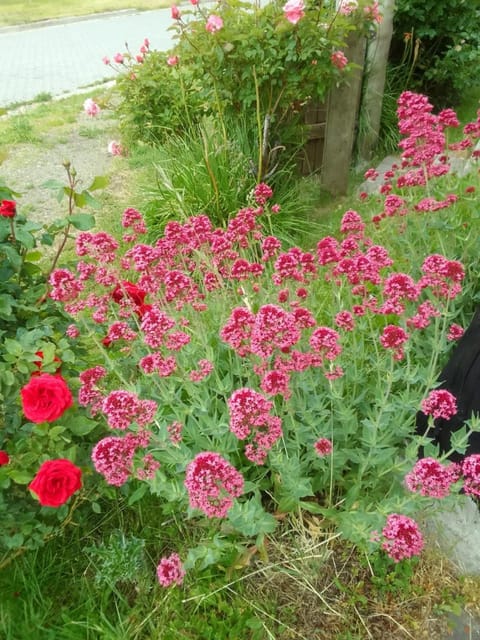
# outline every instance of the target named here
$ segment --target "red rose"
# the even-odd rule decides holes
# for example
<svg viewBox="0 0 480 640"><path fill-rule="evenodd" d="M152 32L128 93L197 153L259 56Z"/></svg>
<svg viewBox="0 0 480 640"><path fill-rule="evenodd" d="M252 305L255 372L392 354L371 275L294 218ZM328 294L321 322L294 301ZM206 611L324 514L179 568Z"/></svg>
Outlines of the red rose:
<svg viewBox="0 0 480 640"><path fill-rule="evenodd" d="M37 376L33 376L28 383L21 389L21 393L23 409L26 418L35 423L48 422L52 422L59 418L73 403L73 399L72 394L65 381L60 375L53 375L44 373Z"/></svg>
<svg viewBox="0 0 480 640"><path fill-rule="evenodd" d="M8 455L5 451L1 450L0 451L0 466L2 466L8 464L10 459Z"/></svg>
<svg viewBox="0 0 480 640"><path fill-rule="evenodd" d="M9 200L2 200L0 204L0 215L4 217L13 218L16 214L16 202Z"/></svg>
<svg viewBox="0 0 480 640"><path fill-rule="evenodd" d="M117 285L111 294L114 301L118 303L126 296L130 298L135 305L143 305L147 292L142 290L134 284L128 281L123 281Z"/></svg>
<svg viewBox="0 0 480 640"><path fill-rule="evenodd" d="M29 486L29 489L36 494L42 506L57 507L62 505L82 486L81 477L81 470L68 459L58 459L54 460L47 460L41 466L35 477Z"/></svg>

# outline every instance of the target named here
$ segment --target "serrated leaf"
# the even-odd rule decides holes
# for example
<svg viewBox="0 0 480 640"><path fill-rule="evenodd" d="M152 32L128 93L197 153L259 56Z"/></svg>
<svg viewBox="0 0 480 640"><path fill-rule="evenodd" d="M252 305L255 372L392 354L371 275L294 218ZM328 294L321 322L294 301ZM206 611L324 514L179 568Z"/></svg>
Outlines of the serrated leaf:
<svg viewBox="0 0 480 640"><path fill-rule="evenodd" d="M228 513L228 520L233 527L239 532L248 537L252 537L261 534L269 533L273 532L277 525L277 522L273 515L266 512L263 508L258 497L254 497L244 503L235 502Z"/></svg>
<svg viewBox="0 0 480 640"><path fill-rule="evenodd" d="M93 215L84 213L80 213L78 214L74 214L71 216L69 218L70 223L76 228L82 231L87 231L95 226L95 219Z"/></svg>
<svg viewBox="0 0 480 640"><path fill-rule="evenodd" d="M18 484L28 484L32 479L31 473L21 470L11 470L8 474L13 481Z"/></svg>

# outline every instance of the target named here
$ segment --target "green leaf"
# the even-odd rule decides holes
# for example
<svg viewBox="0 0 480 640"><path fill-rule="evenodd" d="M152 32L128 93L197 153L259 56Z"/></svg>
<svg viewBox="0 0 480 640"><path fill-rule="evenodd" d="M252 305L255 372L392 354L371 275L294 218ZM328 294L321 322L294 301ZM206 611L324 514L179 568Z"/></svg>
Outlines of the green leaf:
<svg viewBox="0 0 480 640"><path fill-rule="evenodd" d="M86 435L91 432L95 429L97 425L96 421L83 416L76 416L68 421L66 425L69 431L73 434L78 436L82 436Z"/></svg>
<svg viewBox="0 0 480 640"><path fill-rule="evenodd" d="M23 348L20 342L9 338L4 339L4 348L6 352L13 355L17 357L21 356L23 353Z"/></svg>
<svg viewBox="0 0 480 640"><path fill-rule="evenodd" d="M142 499L145 494L146 494L148 487L147 483L142 483L131 495L128 500L128 505L131 506L135 503Z"/></svg>
<svg viewBox="0 0 480 640"><path fill-rule="evenodd" d="M97 514L100 514L102 511L101 505L97 502L92 502L91 505L92 511Z"/></svg>
<svg viewBox="0 0 480 640"><path fill-rule="evenodd" d="M235 502L228 513L228 520L235 529L247 537L252 537L261 534L270 533L274 531L277 525L277 522L272 514L267 513L263 508L258 497L256 496L243 503Z"/></svg>
<svg viewBox="0 0 480 640"><path fill-rule="evenodd" d="M14 298L8 294L3 294L0 298L0 315L4 315L8 318L12 311L12 306L15 302Z"/></svg>
<svg viewBox="0 0 480 640"><path fill-rule="evenodd" d="M102 189L108 186L109 180L107 176L95 176L91 184L87 189L87 191L94 191L100 189Z"/></svg>
<svg viewBox="0 0 480 640"><path fill-rule="evenodd" d="M101 203L93 196L87 191L83 191L82 194L84 196L86 205L90 206L92 208L97 210L101 208Z"/></svg>
<svg viewBox="0 0 480 640"><path fill-rule="evenodd" d="M15 483L24 485L29 483L32 479L32 474L22 470L11 470L8 474L9 476Z"/></svg>
<svg viewBox="0 0 480 640"><path fill-rule="evenodd" d="M15 234L16 240L20 242L24 247L28 249L32 249L35 245L35 240L31 233L20 228L16 228Z"/></svg>
<svg viewBox="0 0 480 640"><path fill-rule="evenodd" d="M80 214L75 214L69 217L69 220L74 227L82 231L87 231L95 226L95 219L93 215L84 213L78 213Z"/></svg>
<svg viewBox="0 0 480 640"><path fill-rule="evenodd" d="M52 190L62 189L62 191L64 187L64 183L58 180L52 179L50 179L46 181L40 185L45 188L54 189Z"/></svg>
<svg viewBox="0 0 480 640"><path fill-rule="evenodd" d="M28 252L25 257L25 261L32 262L38 262L43 256L42 252L38 250L34 250Z"/></svg>
<svg viewBox="0 0 480 640"><path fill-rule="evenodd" d="M85 196L83 192L81 193L73 192L73 199L77 207L82 208L86 205L86 200Z"/></svg>

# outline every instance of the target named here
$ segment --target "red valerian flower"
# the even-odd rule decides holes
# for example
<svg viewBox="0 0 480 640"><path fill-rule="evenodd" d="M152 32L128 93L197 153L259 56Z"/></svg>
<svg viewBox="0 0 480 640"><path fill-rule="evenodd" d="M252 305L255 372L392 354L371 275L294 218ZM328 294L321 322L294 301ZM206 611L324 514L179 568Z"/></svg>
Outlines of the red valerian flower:
<svg viewBox="0 0 480 640"><path fill-rule="evenodd" d="M319 438L314 444L314 448L316 452L319 457L324 457L331 454L333 447L332 443L329 439L325 438Z"/></svg>
<svg viewBox="0 0 480 640"><path fill-rule="evenodd" d="M423 538L416 522L412 519L403 515L394 513L389 515L385 526L382 531L384 537L384 541L381 546L395 562L420 554L424 545Z"/></svg>
<svg viewBox="0 0 480 640"><path fill-rule="evenodd" d="M33 376L27 384L20 390L24 415L29 420L35 423L52 422L58 419L73 403L73 399L71 391L62 376L44 373L37 376Z"/></svg>
<svg viewBox="0 0 480 640"><path fill-rule="evenodd" d="M160 584L164 587L168 587L173 584L180 585L182 582L185 575L185 571L181 562L180 558L177 553L173 553L167 557L163 557L157 567L157 577Z"/></svg>
<svg viewBox="0 0 480 640"><path fill-rule="evenodd" d="M9 200L2 200L0 204L0 216L11 218L15 217L16 213L16 202Z"/></svg>
<svg viewBox="0 0 480 640"><path fill-rule="evenodd" d="M423 412L428 415L432 415L434 419L441 418L448 420L457 413L457 404L455 396L445 389L437 389L432 391L431 391L427 398L422 401L421 406Z"/></svg>
<svg viewBox="0 0 480 640"><path fill-rule="evenodd" d="M449 495L451 486L459 479L461 470L460 465L453 463L445 466L439 461L428 456L417 461L413 468L405 477L405 483L408 489L421 495L436 498L443 498Z"/></svg>
<svg viewBox="0 0 480 640"><path fill-rule="evenodd" d="M10 459L8 455L4 450L0 450L0 466L6 465L8 464Z"/></svg>
<svg viewBox="0 0 480 640"><path fill-rule="evenodd" d="M57 459L55 460L48 460L43 463L32 482L29 485L29 489L36 494L42 506L58 507L64 504L74 493L80 489L82 485L81 478L81 469L75 465L68 459Z"/></svg>
<svg viewBox="0 0 480 640"><path fill-rule="evenodd" d="M203 452L196 455L194 459L188 464L186 469L185 486L188 492L191 508L202 510L209 518L217 517L222 518L226 516L229 510L233 505L234 498L239 497L243 492L244 480L240 472L216 452Z"/></svg>

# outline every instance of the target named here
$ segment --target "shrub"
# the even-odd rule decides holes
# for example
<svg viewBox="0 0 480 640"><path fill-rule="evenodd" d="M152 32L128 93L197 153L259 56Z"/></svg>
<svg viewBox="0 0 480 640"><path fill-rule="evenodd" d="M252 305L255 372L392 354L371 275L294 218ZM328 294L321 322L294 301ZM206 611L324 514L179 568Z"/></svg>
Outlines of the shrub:
<svg viewBox="0 0 480 640"><path fill-rule="evenodd" d="M0 549L2 554L40 546L64 527L70 518L68 506L59 507L56 496L62 505L80 487L79 468L71 463L85 464L90 448L85 436L95 430L96 424L82 411L72 407L74 386L69 379L78 377L75 362L84 358L81 350L76 349L68 335L69 318L47 294L47 277L58 261L72 229L88 229L93 223L92 215L75 212L75 202L81 207L94 200L89 190L78 191L74 168L67 164L69 184L54 183L62 196L68 196L70 204L67 218L44 226L28 220L17 208L15 199L20 195L11 191L4 182L0 182L0 289L0 396L1 400L0 423ZM91 186L90 190L104 186L104 180L98 177ZM79 502L77 498L71 502L71 512L77 507ZM51 481L56 485L55 496L51 492ZM50 248L50 257L44 255L45 247Z"/></svg>
<svg viewBox="0 0 480 640"><path fill-rule="evenodd" d="M480 14L478 3L453 0L398 0L394 19L394 33L391 52L391 62L395 65L400 63L404 53L404 43L417 49L413 74L403 89L417 90L429 95L435 105L440 108L458 104L462 93L472 85L477 83L476 69L480 61L480 37L478 29Z"/></svg>
<svg viewBox="0 0 480 640"><path fill-rule="evenodd" d="M185 127L197 123L207 114L221 120L243 114L258 137L258 146L262 149L265 118L271 141L278 139L285 143L285 122L296 118L302 105L312 99L324 99L331 84L342 80L348 70L343 68L347 62L338 59L348 33L358 25L371 24L373 16L363 13L363 7L347 16L336 10L334 3L308 4L299 20L293 24L288 18L288 12L276 1L263 6L234 0L208 8L194 2L193 10L171 8L176 44L169 53L150 51L144 45L142 54L135 57L128 53L120 58L124 73L119 77L118 86L123 99L118 109L124 134L131 141L161 142L172 132L181 133ZM267 172L258 167L257 181ZM211 20L216 20L217 27L211 27Z"/></svg>
<svg viewBox="0 0 480 640"><path fill-rule="evenodd" d="M160 498L163 515L202 522L197 542L182 565L175 549L167 548L159 567L164 582L181 582L184 569L203 568L241 551L242 545L253 541L260 550L284 513L304 509L324 516L339 527L343 535L370 550L378 544L397 562L418 553L424 542L413 516L422 498L405 490L401 479L413 466L421 440L412 436L415 410L435 382L437 355L447 348L447 330L466 274L457 257L465 248L469 230L460 231L472 211L469 198L439 193L448 188L448 165L436 159L445 146L445 129L456 124L451 110L433 117L427 98L407 92L400 101L403 164L386 175L379 202L383 212L367 221L351 209L341 218L340 237L324 236L310 252L296 247L283 251L278 238L264 235L258 219L279 215L270 187L261 183L254 189L255 205L241 209L225 229L214 228L206 215L166 224L163 236L152 246L143 240L146 230L141 214L131 207L123 213L123 243L104 233L80 233L75 244L80 261L75 273L53 272L51 294L75 317L86 348L96 345L89 367L80 376L79 400L103 426L103 437L91 452L94 466L109 485L122 487L132 482L136 488L131 500L139 499L149 490ZM442 210L466 207L447 255L430 249L443 239ZM398 261L377 239L398 237ZM454 488L460 475L446 470L441 480ZM464 452L468 434L462 433L452 446ZM431 236L417 233L423 224L431 225ZM423 487L420 476L418 482L409 475L409 487ZM478 136L478 121L466 131ZM438 349L432 358L428 344Z"/></svg>

